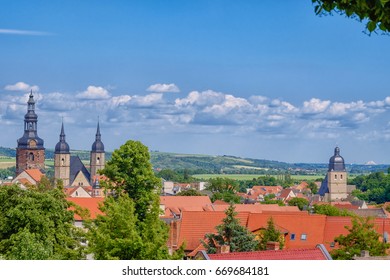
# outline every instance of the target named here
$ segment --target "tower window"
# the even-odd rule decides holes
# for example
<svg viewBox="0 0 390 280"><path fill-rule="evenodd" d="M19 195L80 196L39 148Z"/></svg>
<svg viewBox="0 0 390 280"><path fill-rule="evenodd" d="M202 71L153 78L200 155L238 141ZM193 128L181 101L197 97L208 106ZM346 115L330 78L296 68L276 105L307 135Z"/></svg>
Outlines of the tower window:
<svg viewBox="0 0 390 280"><path fill-rule="evenodd" d="M34 154L33 153L29 153L28 158L30 161L34 161Z"/></svg>
<svg viewBox="0 0 390 280"><path fill-rule="evenodd" d="M340 179L343 179L343 175L341 173L340 175Z"/></svg>
<svg viewBox="0 0 390 280"><path fill-rule="evenodd" d="M63 157L61 160L61 165L63 166L64 165L64 161L65 161Z"/></svg>
<svg viewBox="0 0 390 280"><path fill-rule="evenodd" d="M99 158L98 156L96 161L98 165L100 162L100 157Z"/></svg>
<svg viewBox="0 0 390 280"><path fill-rule="evenodd" d="M337 174L335 174L335 178L337 181Z"/></svg>

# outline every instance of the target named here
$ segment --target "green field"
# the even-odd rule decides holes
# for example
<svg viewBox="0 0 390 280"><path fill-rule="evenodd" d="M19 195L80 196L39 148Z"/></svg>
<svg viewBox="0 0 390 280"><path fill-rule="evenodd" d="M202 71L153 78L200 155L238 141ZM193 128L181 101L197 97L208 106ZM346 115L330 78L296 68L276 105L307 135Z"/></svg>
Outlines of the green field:
<svg viewBox="0 0 390 280"><path fill-rule="evenodd" d="M267 175L251 174L197 174L195 175L191 175L195 178L199 179L206 180L219 177L232 179L237 180L251 180L255 178L257 178L261 176L265 176ZM300 180L298 181L305 180L310 181L319 178L324 178L324 175L291 175L291 177L295 180ZM277 178L278 175L271 175Z"/></svg>

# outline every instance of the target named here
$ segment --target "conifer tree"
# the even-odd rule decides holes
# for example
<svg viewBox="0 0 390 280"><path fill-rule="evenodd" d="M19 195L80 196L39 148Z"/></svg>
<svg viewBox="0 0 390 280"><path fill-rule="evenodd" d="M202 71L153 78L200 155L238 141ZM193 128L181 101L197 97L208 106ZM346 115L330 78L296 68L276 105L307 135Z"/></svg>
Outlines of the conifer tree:
<svg viewBox="0 0 390 280"><path fill-rule="evenodd" d="M284 241L283 234L276 228L272 217L268 219L267 224L267 228L261 233L259 237L260 237L259 249L262 250L266 250L267 248L267 243L271 241L274 242L279 242L279 248L283 250L284 245Z"/></svg>
<svg viewBox="0 0 390 280"><path fill-rule="evenodd" d="M246 227L240 225L239 221L236 217L237 213L233 204L232 203L225 212L226 216L223 220L221 224L216 227L217 233L210 233L205 235L206 241L201 241L206 248L208 253L212 254L217 252L217 247L221 246L226 245L230 246L230 252L239 252L254 251L258 246L258 242L255 238L255 235L248 231Z"/></svg>

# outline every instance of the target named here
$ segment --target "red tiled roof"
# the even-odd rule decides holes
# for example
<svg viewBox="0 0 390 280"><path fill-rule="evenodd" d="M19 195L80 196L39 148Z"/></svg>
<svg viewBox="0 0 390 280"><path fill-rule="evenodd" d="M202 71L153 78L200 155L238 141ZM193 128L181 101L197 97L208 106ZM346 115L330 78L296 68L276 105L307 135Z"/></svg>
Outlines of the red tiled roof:
<svg viewBox="0 0 390 280"><path fill-rule="evenodd" d="M99 210L99 206L101 202L102 204L104 200L104 198L100 197L84 198L76 197L67 197L66 199L71 202L75 203L75 204L81 206L79 207L85 208L89 210L90 216L91 219L95 219L98 215L103 215L103 213ZM82 218L76 214L74 216L75 220L82 220ZM75 210L71 206L69 210Z"/></svg>
<svg viewBox="0 0 390 280"><path fill-rule="evenodd" d="M211 260L327 260L327 258L321 250L320 248L309 248L307 249L299 249L273 250L264 251L244 252L238 252L219 254L207 254Z"/></svg>
<svg viewBox="0 0 390 280"><path fill-rule="evenodd" d="M323 238L326 216L322 215L310 215L306 212L301 211L299 212L285 212L251 213L248 220L248 229L253 232L267 227L267 221L272 217L273 220L276 226L286 229L289 235L286 241L286 248L312 248L319 244L323 243ZM291 234L295 234L295 239L291 241ZM306 239L301 239L303 234L306 235Z"/></svg>
<svg viewBox="0 0 390 280"><path fill-rule="evenodd" d="M186 243L186 250L193 251L201 242L199 241L204 239L206 233L215 233L216 231L215 227L222 223L223 218L226 216L224 212L213 212L209 211L191 212L184 211L182 214L178 236L178 247L184 242ZM247 223L249 213L241 212L236 216L240 221L241 225L245 226Z"/></svg>
<svg viewBox="0 0 390 280"><path fill-rule="evenodd" d="M38 169L26 169L25 171L34 181L39 182L41 180L42 176L44 176L42 172Z"/></svg>

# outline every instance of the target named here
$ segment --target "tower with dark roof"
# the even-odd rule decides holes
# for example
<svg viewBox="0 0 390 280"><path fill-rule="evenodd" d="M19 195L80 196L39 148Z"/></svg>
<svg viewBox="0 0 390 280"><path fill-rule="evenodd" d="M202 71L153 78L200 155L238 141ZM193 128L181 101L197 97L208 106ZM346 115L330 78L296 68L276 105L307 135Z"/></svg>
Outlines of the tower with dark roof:
<svg viewBox="0 0 390 280"><path fill-rule="evenodd" d="M95 183L93 182L92 182L98 174L98 170L100 170L104 168L105 164L105 156L104 145L101 139L100 126L99 121L97 125L97 130L94 143L93 142L92 147L90 155L90 166L91 184Z"/></svg>
<svg viewBox="0 0 390 280"><path fill-rule="evenodd" d="M328 171L327 175L322 183L319 193L322 197L323 195L325 201L329 201L342 200L348 198L347 178L347 174L343 157L340 154L340 148L336 147L334 151L334 155L329 159Z"/></svg>
<svg viewBox="0 0 390 280"><path fill-rule="evenodd" d="M30 169L39 169L44 172L45 167L44 163L45 159L45 152L44 143L43 139L38 137L37 128L38 117L35 111L35 104L34 97L31 90L27 104L27 112L24 118L24 133L22 137L17 140L16 157L16 174L19 174L25 170Z"/></svg>
<svg viewBox="0 0 390 280"><path fill-rule="evenodd" d="M60 136L60 141L56 144L55 148L54 159L54 176L56 179L60 179L64 182L63 183L64 186L68 186L70 183L70 151L68 143L66 142L63 122L62 124Z"/></svg>

